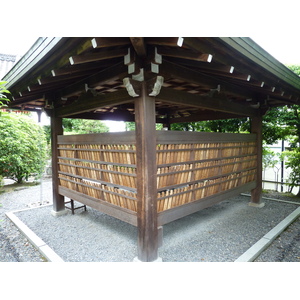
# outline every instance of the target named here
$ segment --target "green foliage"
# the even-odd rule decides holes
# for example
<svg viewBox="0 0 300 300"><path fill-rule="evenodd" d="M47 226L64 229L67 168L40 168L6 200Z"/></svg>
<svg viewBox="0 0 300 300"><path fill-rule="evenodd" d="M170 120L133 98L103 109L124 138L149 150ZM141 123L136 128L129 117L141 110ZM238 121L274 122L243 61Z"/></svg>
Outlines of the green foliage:
<svg viewBox="0 0 300 300"><path fill-rule="evenodd" d="M290 168L292 170L289 176L288 183L291 188L289 192L292 192L293 187L297 187L300 183L300 149L298 148L293 151L287 151L283 152L284 155L286 159L286 166ZM300 188L299 190L298 197L300 194Z"/></svg>
<svg viewBox="0 0 300 300"><path fill-rule="evenodd" d="M9 100L5 94L11 93L5 88L5 86L6 82L4 81L0 81L0 108L4 106L6 106L6 102L9 102Z"/></svg>
<svg viewBox="0 0 300 300"><path fill-rule="evenodd" d="M287 65L287 67L299 76L300 76L300 65Z"/></svg>
<svg viewBox="0 0 300 300"><path fill-rule="evenodd" d="M135 122L125 122L125 130L128 131L134 131L135 129ZM156 130L161 130L163 129L163 125L159 123L160 124L156 124Z"/></svg>
<svg viewBox="0 0 300 300"><path fill-rule="evenodd" d="M214 120L209 121L189 122L172 124L171 126L171 130L188 131L194 131L217 132L226 132L237 133L242 132L249 131L250 124L248 118L238 118L234 119Z"/></svg>
<svg viewBox="0 0 300 300"><path fill-rule="evenodd" d="M20 183L25 179L27 180L30 175L35 174L40 175L44 169L46 156L46 141L43 129L27 116L23 115L17 115L13 113L3 113L0 119L0 173L2 176L10 178Z"/></svg>
<svg viewBox="0 0 300 300"><path fill-rule="evenodd" d="M98 120L75 119L73 119L65 118L64 120L63 118L63 123L64 131L69 133L80 134L85 134L96 133L107 132L109 131L109 127L102 122Z"/></svg>
<svg viewBox="0 0 300 300"><path fill-rule="evenodd" d="M275 155L276 155L274 151L270 150L271 149L267 147L263 147L262 157L263 159L263 169L267 169L267 168L271 167L273 168L277 162L278 161L274 159Z"/></svg>

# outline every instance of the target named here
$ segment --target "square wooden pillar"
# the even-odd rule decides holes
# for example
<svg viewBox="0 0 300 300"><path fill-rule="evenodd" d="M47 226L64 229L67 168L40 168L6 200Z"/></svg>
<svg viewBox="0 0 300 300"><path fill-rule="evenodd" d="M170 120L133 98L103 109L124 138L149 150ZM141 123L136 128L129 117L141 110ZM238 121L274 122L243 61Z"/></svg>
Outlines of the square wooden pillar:
<svg viewBox="0 0 300 300"><path fill-rule="evenodd" d="M51 138L52 160L52 174L53 196L53 206L52 215L56 216L59 215L63 214L67 211L65 209L64 196L60 195L58 192L59 181L58 176L58 163L57 136L63 134L62 119L63 118L53 117L52 115L51 120Z"/></svg>
<svg viewBox="0 0 300 300"><path fill-rule="evenodd" d="M251 192L251 202L248 204L251 206L262 207L265 205L261 202L262 198L262 115L257 115L259 116L253 117L251 119L251 133L255 133L257 136L256 140L257 144L257 159L256 182L256 186Z"/></svg>
<svg viewBox="0 0 300 300"><path fill-rule="evenodd" d="M135 99L135 111L136 133L137 180L138 218L138 260L144 262L156 261L158 258L158 238L157 215L157 167L156 160L155 107L155 98L147 95L147 82L141 82L140 96Z"/></svg>

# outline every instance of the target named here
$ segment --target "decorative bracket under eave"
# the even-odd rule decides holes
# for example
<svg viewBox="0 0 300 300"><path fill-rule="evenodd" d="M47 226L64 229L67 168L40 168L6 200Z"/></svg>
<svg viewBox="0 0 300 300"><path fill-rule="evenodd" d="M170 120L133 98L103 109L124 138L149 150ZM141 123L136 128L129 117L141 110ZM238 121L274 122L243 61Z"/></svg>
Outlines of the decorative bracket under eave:
<svg viewBox="0 0 300 300"><path fill-rule="evenodd" d="M152 91L150 94L149 92L149 96L157 96L159 94L164 81L164 77L162 76L158 76L157 75L156 80L154 83L154 87L153 85Z"/></svg>
<svg viewBox="0 0 300 300"><path fill-rule="evenodd" d="M126 88L129 95L133 97L138 97L139 95L139 86L138 86L136 81L127 77L123 79L123 83L125 87Z"/></svg>

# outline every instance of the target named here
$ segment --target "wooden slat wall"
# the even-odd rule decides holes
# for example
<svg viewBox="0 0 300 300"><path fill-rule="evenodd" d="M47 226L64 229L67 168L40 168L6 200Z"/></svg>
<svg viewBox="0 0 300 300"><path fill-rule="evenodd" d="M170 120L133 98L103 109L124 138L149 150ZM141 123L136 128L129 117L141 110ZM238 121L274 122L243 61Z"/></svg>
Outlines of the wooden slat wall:
<svg viewBox="0 0 300 300"><path fill-rule="evenodd" d="M256 171L257 159L255 134L227 134L163 131L158 131L156 148L157 164L158 213L164 213L171 209L219 196L232 190L240 191L245 187L252 186L256 179ZM108 134L65 136L58 136L58 147L59 183L63 191L70 190L74 196L77 192L81 200L84 195L102 204L108 203L114 207L122 208L137 213L136 159L135 138L134 132L123 132L122 135L112 133Z"/></svg>
<svg viewBox="0 0 300 300"><path fill-rule="evenodd" d="M158 190L158 212L160 212L224 192L244 185L255 181L256 177L256 169L257 159L255 135L251 134L229 134L205 133L183 132L168 132L159 132L157 150L157 160L158 174L157 178Z"/></svg>
<svg viewBox="0 0 300 300"><path fill-rule="evenodd" d="M58 159L59 169L59 181L61 186L93 198L95 201L99 200L137 212L136 187L136 160L134 136L130 131L121 135L113 133L107 134L99 134L68 136L59 136L58 141L58 147L59 155Z"/></svg>

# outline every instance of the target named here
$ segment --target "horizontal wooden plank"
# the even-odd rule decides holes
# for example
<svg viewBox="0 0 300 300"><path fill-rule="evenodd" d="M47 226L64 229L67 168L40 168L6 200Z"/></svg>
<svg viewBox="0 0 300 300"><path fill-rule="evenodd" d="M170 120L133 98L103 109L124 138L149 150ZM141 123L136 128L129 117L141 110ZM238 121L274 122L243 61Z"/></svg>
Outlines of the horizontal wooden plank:
<svg viewBox="0 0 300 300"><path fill-rule="evenodd" d="M215 143L222 142L249 142L256 141L256 134L248 134L226 133L204 132L177 131L156 131L157 137L157 144L166 144L171 143L175 144L190 143L200 143L211 142Z"/></svg>
<svg viewBox="0 0 300 300"><path fill-rule="evenodd" d="M221 161L226 159L241 158L245 157L250 156L250 154L246 154L244 155L234 156L222 157L218 158L214 158L198 160L193 160L178 162L178 161L170 163L160 164L156 165L160 168L163 168L176 165L193 164L206 162L215 161ZM256 156L256 153L254 153L253 156Z"/></svg>
<svg viewBox="0 0 300 300"><path fill-rule="evenodd" d="M91 207L99 211L116 218L130 224L134 226L137 226L137 216L136 212L126 209L98 199L89 196L69 189L61 186L59 186L59 194L74 200Z"/></svg>
<svg viewBox="0 0 300 300"><path fill-rule="evenodd" d="M203 209L211 206L229 198L236 196L243 192L249 191L256 187L256 182L251 182L246 184L230 190L225 191L216 195L211 196L189 203L158 213L158 226L161 226L188 215L194 213Z"/></svg>
<svg viewBox="0 0 300 300"><path fill-rule="evenodd" d="M218 179L232 175L249 171L254 171L257 169L255 168L250 168L246 169L241 169L243 170L233 172L225 173L221 175L204 178L197 180L181 183L175 185L165 186L159 189L158 188L158 192L162 192L166 190L180 189L181 188L187 185L193 185L206 181L214 180ZM240 179L244 177L246 177L250 174L244 174L244 175L230 179L226 179L222 181L215 183L209 184L203 187L200 187L186 191L187 192L174 193L173 196L179 195L180 194L198 190L198 189L202 189L202 188L221 184L221 183L230 181L236 179ZM168 196L164 197L163 198L167 198L168 198ZM162 199L162 198L157 199L159 200Z"/></svg>
<svg viewBox="0 0 300 300"><path fill-rule="evenodd" d="M188 169L178 170L172 172L168 172L162 173L157 174L158 177L172 175L178 174L180 173L191 172L195 171L208 169L213 168L221 168L227 166L233 165L246 163L256 161L256 155L252 155L253 157L254 158L240 161L236 161L228 163L222 163L222 161L229 159L227 158L228 157L224 158L213 159L198 161L188 162L184 162L176 163L176 165L188 165L193 166L196 164L203 162L215 161L219 161L220 162L216 165L201 167L196 168L192 167ZM156 167L160 168L167 168L170 166L167 164L161 164ZM244 157L251 156L249 155L245 155ZM236 157L231 157L234 158Z"/></svg>
<svg viewBox="0 0 300 300"><path fill-rule="evenodd" d="M61 165L69 167L79 168L88 170L92 170L101 172L115 174L119 175L123 175L127 176L136 177L136 174L134 173L121 172L117 171L100 168L88 167L82 165L78 165L67 163L58 162L59 165ZM129 167L125 166L121 165L120 168L127 168ZM98 164L105 165L100 162L96 162L96 164ZM66 158L67 160L69 159L67 158ZM86 160L83 161L86 162ZM77 159L76 161L78 161ZM61 157L60 158L61 160Z"/></svg>
<svg viewBox="0 0 300 300"><path fill-rule="evenodd" d="M96 179L92 179L87 177L76 175L65 172L59 171L58 174L64 175L75 179L86 180L86 182L90 182L104 185L126 191L136 193L136 188L133 188L128 186L124 186L117 184L101 180ZM116 192L112 192L98 187L91 186L87 184L86 185L83 181L79 182L72 179L65 178L63 177L59 177L59 179L67 181L76 184L92 188L98 190L99 190L112 194L121 196L126 198L133 199L133 198Z"/></svg>
<svg viewBox="0 0 300 300"><path fill-rule="evenodd" d="M72 158L66 157L58 156L59 159L71 160L72 161L85 162L96 163L110 165L114 165L122 167L129 167L134 168L137 166L134 164L129 164L113 162L101 161L97 161L85 159Z"/></svg>
<svg viewBox="0 0 300 300"><path fill-rule="evenodd" d="M124 132L115 132L103 133L93 134L71 135L59 135L58 138L58 144L77 144L75 143L82 144L104 144L102 145L109 144L130 144L134 145L135 143L135 131L128 131Z"/></svg>
<svg viewBox="0 0 300 300"><path fill-rule="evenodd" d="M75 151L92 152L110 152L127 153L133 153L137 152L135 150L131 150L115 149L94 149L82 148L74 147L70 148L66 147L58 147L59 150L68 150Z"/></svg>

